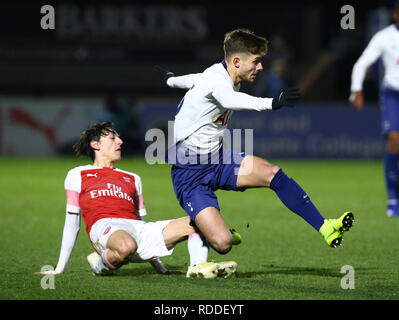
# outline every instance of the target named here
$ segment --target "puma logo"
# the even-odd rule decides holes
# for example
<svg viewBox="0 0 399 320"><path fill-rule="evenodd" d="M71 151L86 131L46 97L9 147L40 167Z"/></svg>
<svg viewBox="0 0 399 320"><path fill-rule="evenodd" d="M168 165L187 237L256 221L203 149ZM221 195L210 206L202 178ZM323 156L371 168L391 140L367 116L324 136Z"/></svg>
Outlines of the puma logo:
<svg viewBox="0 0 399 320"><path fill-rule="evenodd" d="M98 178L97 177L98 172L97 174L97 172L93 174L88 173L87 176L88 178L90 176Z"/></svg>

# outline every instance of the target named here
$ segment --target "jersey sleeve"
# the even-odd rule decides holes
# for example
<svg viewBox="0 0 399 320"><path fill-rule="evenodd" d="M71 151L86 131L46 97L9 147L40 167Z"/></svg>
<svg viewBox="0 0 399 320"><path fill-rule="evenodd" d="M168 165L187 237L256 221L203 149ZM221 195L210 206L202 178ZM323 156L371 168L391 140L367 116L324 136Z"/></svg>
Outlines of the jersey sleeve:
<svg viewBox="0 0 399 320"><path fill-rule="evenodd" d="M80 215L72 214L66 213L60 252L59 259L57 264L56 271L58 273L63 273L65 269L70 257L76 241L80 228Z"/></svg>
<svg viewBox="0 0 399 320"><path fill-rule="evenodd" d="M136 192L133 199L136 209L140 217L144 216L147 214L144 202L143 194L142 189L142 184L141 179L138 175L134 175L135 179L135 182Z"/></svg>
<svg viewBox="0 0 399 320"><path fill-rule="evenodd" d="M200 77L201 73L196 73L198 74L190 74L181 76L171 77L167 80L167 85L172 88L176 88L189 89L193 86L198 79Z"/></svg>
<svg viewBox="0 0 399 320"><path fill-rule="evenodd" d="M81 178L80 171L75 168L69 171L65 180L64 185L65 190L66 194L66 211L70 213L80 214L79 196L81 189Z"/></svg>
<svg viewBox="0 0 399 320"><path fill-rule="evenodd" d="M80 216L79 195L81 187L81 182L80 171L76 168L69 171L64 182L64 186L66 193L66 213L61 246L59 258L56 269L56 273L62 273L65 269L70 257L76 241L80 228Z"/></svg>
<svg viewBox="0 0 399 320"><path fill-rule="evenodd" d="M363 82L367 70L369 66L373 64L381 55L383 50L382 41L382 33L377 33L370 41L368 45L354 65L352 72L351 81L351 91L362 91Z"/></svg>
<svg viewBox="0 0 399 320"><path fill-rule="evenodd" d="M212 95L224 108L234 110L252 110L257 111L272 110L272 98L264 98L256 97L249 95L245 93L239 92L234 91L232 87L221 85L219 85L214 87L212 91Z"/></svg>

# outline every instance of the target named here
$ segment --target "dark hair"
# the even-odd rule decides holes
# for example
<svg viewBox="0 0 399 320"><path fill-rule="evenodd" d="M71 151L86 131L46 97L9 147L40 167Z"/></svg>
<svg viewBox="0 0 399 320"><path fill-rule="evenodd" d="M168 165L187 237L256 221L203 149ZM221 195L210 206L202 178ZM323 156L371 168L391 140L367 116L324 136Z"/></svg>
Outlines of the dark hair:
<svg viewBox="0 0 399 320"><path fill-rule="evenodd" d="M393 11L395 12L399 10L399 0L397 0L395 4L394 3Z"/></svg>
<svg viewBox="0 0 399 320"><path fill-rule="evenodd" d="M91 125L90 127L81 133L78 141L72 146L73 150L77 156L88 156L94 161L95 157L95 153L90 144L91 141L100 141L101 136L105 136L111 133L116 133L116 131L113 127L113 123L109 121L105 122L97 123Z"/></svg>
<svg viewBox="0 0 399 320"><path fill-rule="evenodd" d="M267 51L268 40L266 38L255 35L254 32L248 29L239 28L225 34L224 43L224 48L225 58L231 57L233 54L240 53L248 53L266 55Z"/></svg>

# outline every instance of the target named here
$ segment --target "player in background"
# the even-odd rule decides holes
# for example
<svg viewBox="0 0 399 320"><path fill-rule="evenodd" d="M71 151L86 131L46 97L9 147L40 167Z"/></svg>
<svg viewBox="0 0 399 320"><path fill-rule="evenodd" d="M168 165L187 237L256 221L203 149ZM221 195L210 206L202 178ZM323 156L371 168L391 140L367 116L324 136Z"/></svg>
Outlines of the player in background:
<svg viewBox="0 0 399 320"><path fill-rule="evenodd" d="M234 110L252 110L256 111L277 110L285 106L292 107L299 98L299 91L294 88L283 91L277 99L256 97L239 92L241 82L253 82L258 74L263 68L261 59L267 52L268 39L255 35L252 31L245 29L237 29L225 35L224 44L225 60L211 66L201 73L177 76L172 72L156 65L156 70L163 75L168 87L188 89L177 109L174 126L175 151L168 154L168 163L172 164L171 173L176 196L180 204L190 217L192 224L196 225L213 248L221 254L227 253L232 247L232 236L221 215L217 199L214 191L218 189L240 191L250 188L264 187L272 189L286 207L300 216L322 235L329 246L334 247L341 245L343 233L351 228L354 218L352 212L347 212L337 219L325 219L319 212L303 189L277 166L256 156L242 154L226 149L221 140Z"/></svg>
<svg viewBox="0 0 399 320"><path fill-rule="evenodd" d="M351 92L350 101L357 110L362 110L364 100L362 90L363 81L367 70L375 61L381 57L385 68L385 72L380 91L380 104L382 119L382 133L386 141L386 147L383 160L385 181L387 193L387 207L386 214L391 217L399 217L398 196L398 171L399 149L399 1L397 1L393 11L393 17L396 22L381 30L374 35L365 49L354 65L351 77Z"/></svg>
<svg viewBox="0 0 399 320"><path fill-rule="evenodd" d="M92 165L79 166L69 171L65 180L66 200L66 214L59 259L55 270L45 272L45 274L58 274L64 272L70 257L80 229L80 220L82 215L92 245L95 250L87 259L95 275L103 275L111 273L125 264L131 262L151 262L157 272L162 274L181 273L177 271L168 271L158 258L172 254L176 244L190 237L191 241L189 245L190 263L189 269L195 269L199 265L203 266L195 272L191 272L190 277L199 276L207 278L226 277L235 272L237 264L232 261L217 263L211 262L207 264L208 249L202 246L195 228L189 224L189 217L153 222L145 222L141 219L146 213L142 191L141 178L136 174L113 167L115 163L121 160L122 141L110 122L104 122L95 124L83 132L74 147L76 154L90 156L93 161Z"/></svg>

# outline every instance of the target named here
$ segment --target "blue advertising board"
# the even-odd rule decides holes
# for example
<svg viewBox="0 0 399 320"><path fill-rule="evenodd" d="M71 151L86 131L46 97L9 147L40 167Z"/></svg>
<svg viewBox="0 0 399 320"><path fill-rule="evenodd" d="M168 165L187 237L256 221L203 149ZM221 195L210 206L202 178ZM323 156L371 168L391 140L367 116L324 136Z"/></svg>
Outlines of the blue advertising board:
<svg viewBox="0 0 399 320"><path fill-rule="evenodd" d="M277 111L262 112L248 111L235 111L228 126L231 129L242 129L242 138L244 138L244 129L253 129L253 153L261 157L270 158L381 158L384 150L384 143L380 128L380 113L377 105L368 105L360 112L351 107L348 103L314 103L300 104L293 108L283 108ZM152 128L159 128L167 133L168 127L168 121L173 121L176 110L177 102L166 101L144 101L141 106L141 126L142 134ZM241 151L245 151L245 146L243 142Z"/></svg>

